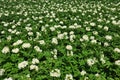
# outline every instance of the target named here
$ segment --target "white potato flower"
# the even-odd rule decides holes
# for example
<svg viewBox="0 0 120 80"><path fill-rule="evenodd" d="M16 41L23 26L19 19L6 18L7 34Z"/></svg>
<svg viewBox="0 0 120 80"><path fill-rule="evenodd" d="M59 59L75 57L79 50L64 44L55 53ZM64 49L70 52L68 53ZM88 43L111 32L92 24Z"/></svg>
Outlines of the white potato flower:
<svg viewBox="0 0 120 80"><path fill-rule="evenodd" d="M66 80L73 80L73 78L72 74L66 74L65 79Z"/></svg>
<svg viewBox="0 0 120 80"><path fill-rule="evenodd" d="M37 37L38 36L40 36L42 35L38 32L36 32Z"/></svg>
<svg viewBox="0 0 120 80"><path fill-rule="evenodd" d="M57 55L57 49L53 49L55 50L51 51L52 54Z"/></svg>
<svg viewBox="0 0 120 80"><path fill-rule="evenodd" d="M81 25L77 25L76 28L81 28Z"/></svg>
<svg viewBox="0 0 120 80"><path fill-rule="evenodd" d="M98 25L98 28L102 28L103 26L102 25Z"/></svg>
<svg viewBox="0 0 120 80"><path fill-rule="evenodd" d="M64 38L64 34L60 34L60 32L57 36L58 39L63 39Z"/></svg>
<svg viewBox="0 0 120 80"><path fill-rule="evenodd" d="M55 69L50 72L50 76L55 77L60 77L61 74L59 69Z"/></svg>
<svg viewBox="0 0 120 80"><path fill-rule="evenodd" d="M6 46L2 49L2 53L4 53L5 54L10 52L10 50L8 46Z"/></svg>
<svg viewBox="0 0 120 80"><path fill-rule="evenodd" d="M4 75L5 69L0 69L0 76Z"/></svg>
<svg viewBox="0 0 120 80"><path fill-rule="evenodd" d="M88 35L83 35L82 39L83 37L83 40L88 41L89 39Z"/></svg>
<svg viewBox="0 0 120 80"><path fill-rule="evenodd" d="M115 63L116 65L120 66L120 60L116 60Z"/></svg>
<svg viewBox="0 0 120 80"><path fill-rule="evenodd" d="M62 30L63 29L67 28L67 26L62 26Z"/></svg>
<svg viewBox="0 0 120 80"><path fill-rule="evenodd" d="M94 40L96 38L94 36L90 36L90 39Z"/></svg>
<svg viewBox="0 0 120 80"><path fill-rule="evenodd" d="M91 30L90 27L86 27L86 31L90 31Z"/></svg>
<svg viewBox="0 0 120 80"><path fill-rule="evenodd" d="M39 62L40 61L36 58L33 58L32 60L32 64L38 64Z"/></svg>
<svg viewBox="0 0 120 80"><path fill-rule="evenodd" d="M38 71L39 67L38 69L38 66L34 65L30 65L30 70L34 70Z"/></svg>
<svg viewBox="0 0 120 80"><path fill-rule="evenodd" d="M114 51L115 52L116 52L120 53L120 49L119 48L115 48Z"/></svg>
<svg viewBox="0 0 120 80"><path fill-rule="evenodd" d="M9 24L10 23L4 23L4 25L6 28Z"/></svg>
<svg viewBox="0 0 120 80"><path fill-rule="evenodd" d="M86 73L85 69L84 71L83 69L80 73L82 73L80 74L84 76Z"/></svg>
<svg viewBox="0 0 120 80"><path fill-rule="evenodd" d="M103 64L106 62L104 58L101 57L100 60L102 63Z"/></svg>
<svg viewBox="0 0 120 80"><path fill-rule="evenodd" d="M9 41L13 38L10 36L8 36L7 39Z"/></svg>
<svg viewBox="0 0 120 80"><path fill-rule="evenodd" d="M46 28L42 26L41 31L42 31L46 32Z"/></svg>
<svg viewBox="0 0 120 80"><path fill-rule="evenodd" d="M52 56L55 58L53 59L57 59L57 55Z"/></svg>
<svg viewBox="0 0 120 80"><path fill-rule="evenodd" d="M21 32L17 31L16 34L17 35L21 34Z"/></svg>
<svg viewBox="0 0 120 80"><path fill-rule="evenodd" d="M10 76L9 78L5 78L4 80L13 80Z"/></svg>
<svg viewBox="0 0 120 80"><path fill-rule="evenodd" d="M16 25L13 25L12 28L16 28Z"/></svg>
<svg viewBox="0 0 120 80"><path fill-rule="evenodd" d="M22 46L22 48L30 48L31 46L31 44L29 43L23 43Z"/></svg>
<svg viewBox="0 0 120 80"><path fill-rule="evenodd" d="M60 24L63 24L65 22L61 21L60 20Z"/></svg>
<svg viewBox="0 0 120 80"><path fill-rule="evenodd" d="M25 27L25 28L27 31L31 31L32 29L32 27Z"/></svg>
<svg viewBox="0 0 120 80"><path fill-rule="evenodd" d="M112 22L113 25L117 25L117 23L114 19Z"/></svg>
<svg viewBox="0 0 120 80"><path fill-rule="evenodd" d="M45 45L45 41L44 40L40 40L39 42L41 45Z"/></svg>
<svg viewBox="0 0 120 80"><path fill-rule="evenodd" d="M51 51L51 54L53 54L54 59L57 59L57 49L53 49L55 50Z"/></svg>
<svg viewBox="0 0 120 80"><path fill-rule="evenodd" d="M98 77L101 75L97 73L96 72L95 76Z"/></svg>
<svg viewBox="0 0 120 80"><path fill-rule="evenodd" d="M30 36L33 36L33 32L28 32L29 37Z"/></svg>
<svg viewBox="0 0 120 80"><path fill-rule="evenodd" d="M15 48L13 49L12 50L13 53L18 53L19 52L19 48Z"/></svg>
<svg viewBox="0 0 120 80"><path fill-rule="evenodd" d="M26 77L29 78L30 78L30 74L27 74Z"/></svg>
<svg viewBox="0 0 120 80"><path fill-rule="evenodd" d="M106 35L105 38L107 40L112 40L112 36L108 35Z"/></svg>
<svg viewBox="0 0 120 80"><path fill-rule="evenodd" d="M70 34L70 41L73 42L74 42L75 36L73 33L71 36Z"/></svg>
<svg viewBox="0 0 120 80"><path fill-rule="evenodd" d="M89 80L89 77L86 77L85 75L84 80Z"/></svg>
<svg viewBox="0 0 120 80"><path fill-rule="evenodd" d="M12 30L11 33L16 33L16 30Z"/></svg>
<svg viewBox="0 0 120 80"><path fill-rule="evenodd" d="M20 69L24 68L28 65L28 61L24 61L20 63L19 62L18 67Z"/></svg>
<svg viewBox="0 0 120 80"><path fill-rule="evenodd" d="M84 41L81 37L80 40L82 43Z"/></svg>
<svg viewBox="0 0 120 80"><path fill-rule="evenodd" d="M71 45L67 45L66 48L68 50L72 50L72 46Z"/></svg>
<svg viewBox="0 0 120 80"><path fill-rule="evenodd" d="M96 44L97 42L97 40L91 40L91 43Z"/></svg>
<svg viewBox="0 0 120 80"><path fill-rule="evenodd" d="M58 43L58 42L57 38L52 38L52 43L57 45Z"/></svg>
<svg viewBox="0 0 120 80"><path fill-rule="evenodd" d="M1 34L4 34L5 32L6 31L1 31Z"/></svg>
<svg viewBox="0 0 120 80"><path fill-rule="evenodd" d="M87 59L87 63L90 67L91 66L94 64L95 64L95 60L93 59Z"/></svg>
<svg viewBox="0 0 120 80"><path fill-rule="evenodd" d="M55 31L55 28L54 27L50 27L51 32L52 31Z"/></svg>
<svg viewBox="0 0 120 80"><path fill-rule="evenodd" d="M90 26L96 26L96 25L93 21L92 23L91 21Z"/></svg>
<svg viewBox="0 0 120 80"><path fill-rule="evenodd" d="M95 35L98 35L98 32L97 31L93 31L94 36Z"/></svg>
<svg viewBox="0 0 120 80"><path fill-rule="evenodd" d="M67 56L73 56L73 51L67 51Z"/></svg>
<svg viewBox="0 0 120 80"><path fill-rule="evenodd" d="M109 28L106 26L103 28L105 31L108 31Z"/></svg>
<svg viewBox="0 0 120 80"><path fill-rule="evenodd" d="M77 28L73 25L70 25L69 27L70 29L74 29Z"/></svg>
<svg viewBox="0 0 120 80"><path fill-rule="evenodd" d="M9 31L11 34L12 30L13 29L8 29L8 33Z"/></svg>
<svg viewBox="0 0 120 80"><path fill-rule="evenodd" d="M108 42L104 42L104 46L106 47L110 45L109 44Z"/></svg>
<svg viewBox="0 0 120 80"><path fill-rule="evenodd" d="M73 35L74 33L74 31L72 31L68 34Z"/></svg>
<svg viewBox="0 0 120 80"><path fill-rule="evenodd" d="M66 32L62 33L66 36L69 34Z"/></svg>
<svg viewBox="0 0 120 80"><path fill-rule="evenodd" d="M24 42L21 40L16 41L14 44L13 42L13 46L16 46L22 44Z"/></svg>
<svg viewBox="0 0 120 80"><path fill-rule="evenodd" d="M43 52L42 51L39 46L34 46L35 51L39 52Z"/></svg>

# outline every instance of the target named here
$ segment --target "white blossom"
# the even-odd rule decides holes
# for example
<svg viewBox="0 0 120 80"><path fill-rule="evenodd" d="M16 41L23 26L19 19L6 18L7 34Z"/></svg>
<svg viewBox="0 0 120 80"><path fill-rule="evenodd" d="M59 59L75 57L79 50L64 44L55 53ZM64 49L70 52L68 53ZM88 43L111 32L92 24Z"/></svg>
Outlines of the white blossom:
<svg viewBox="0 0 120 80"><path fill-rule="evenodd" d="M109 28L106 26L103 28L105 31L108 31Z"/></svg>
<svg viewBox="0 0 120 80"><path fill-rule="evenodd" d="M98 77L101 75L97 73L96 72L95 76Z"/></svg>
<svg viewBox="0 0 120 80"><path fill-rule="evenodd" d="M7 39L9 41L12 39L11 36L8 36Z"/></svg>
<svg viewBox="0 0 120 80"><path fill-rule="evenodd" d="M30 48L31 46L31 44L29 43L23 43L22 46L22 48Z"/></svg>
<svg viewBox="0 0 120 80"><path fill-rule="evenodd" d="M41 45L45 45L45 41L44 40L40 40L39 42Z"/></svg>
<svg viewBox="0 0 120 80"><path fill-rule="evenodd" d="M30 78L30 74L27 74L26 77Z"/></svg>
<svg viewBox="0 0 120 80"><path fill-rule="evenodd" d="M13 49L12 50L13 53L18 53L19 52L19 48L15 48Z"/></svg>
<svg viewBox="0 0 120 80"><path fill-rule="evenodd" d="M98 35L98 32L97 31L93 31L94 36L95 35Z"/></svg>
<svg viewBox="0 0 120 80"><path fill-rule="evenodd" d="M102 28L103 26L102 25L98 25L98 28Z"/></svg>
<svg viewBox="0 0 120 80"><path fill-rule="evenodd" d="M2 53L4 53L5 54L10 52L10 50L8 46L6 46L2 49Z"/></svg>
<svg viewBox="0 0 120 80"><path fill-rule="evenodd" d="M57 38L59 39L63 39L64 38L64 34L58 34Z"/></svg>
<svg viewBox="0 0 120 80"><path fill-rule="evenodd" d="M109 44L108 42L104 42L104 46L106 47L110 45Z"/></svg>
<svg viewBox="0 0 120 80"><path fill-rule="evenodd" d="M97 25L93 22L91 22L90 24L91 26L95 26Z"/></svg>
<svg viewBox="0 0 120 80"><path fill-rule="evenodd" d="M112 36L108 35L105 36L106 40L112 40Z"/></svg>
<svg viewBox="0 0 120 80"><path fill-rule="evenodd" d="M4 75L5 69L0 69L0 76Z"/></svg>
<svg viewBox="0 0 120 80"><path fill-rule="evenodd" d="M71 45L67 45L66 48L68 50L72 50L73 49Z"/></svg>
<svg viewBox="0 0 120 80"><path fill-rule="evenodd" d="M116 60L115 63L116 65L120 66L120 60Z"/></svg>
<svg viewBox="0 0 120 80"><path fill-rule="evenodd" d="M88 41L89 39L88 35L83 35L82 39L83 37L83 40Z"/></svg>
<svg viewBox="0 0 120 80"><path fill-rule="evenodd" d="M20 69L24 68L28 65L28 61L24 61L20 63L19 62L18 67Z"/></svg>
<svg viewBox="0 0 120 80"><path fill-rule="evenodd" d="M34 65L30 65L30 70L34 70L38 71L39 67L38 69L38 66Z"/></svg>
<svg viewBox="0 0 120 80"><path fill-rule="evenodd" d="M80 40L82 43L84 41L81 37Z"/></svg>
<svg viewBox="0 0 120 80"><path fill-rule="evenodd" d="M33 58L32 60L32 64L38 64L39 62L40 61L36 58Z"/></svg>
<svg viewBox="0 0 120 80"><path fill-rule="evenodd" d="M13 42L13 46L16 46L22 44L24 42L21 40L16 41L14 44Z"/></svg>
<svg viewBox="0 0 120 80"><path fill-rule="evenodd" d="M71 36L70 34L70 41L73 42L74 42L75 36L73 33Z"/></svg>
<svg viewBox="0 0 120 80"><path fill-rule="evenodd" d="M86 73L85 69L84 71L83 69L80 73L82 73L80 74L84 76Z"/></svg>
<svg viewBox="0 0 120 80"><path fill-rule="evenodd" d="M61 74L59 69L55 69L50 72L50 76L55 77L60 77Z"/></svg>
<svg viewBox="0 0 120 80"><path fill-rule="evenodd" d="M4 80L13 80L10 76L9 78L5 78Z"/></svg>
<svg viewBox="0 0 120 80"><path fill-rule="evenodd" d="M86 27L86 31L90 31L91 30L90 27Z"/></svg>
<svg viewBox="0 0 120 80"><path fill-rule="evenodd" d="M96 60L94 59L87 59L87 63L90 67L91 66L94 64L95 64Z"/></svg>
<svg viewBox="0 0 120 80"><path fill-rule="evenodd" d="M115 52L116 52L120 53L120 49L119 48L115 48L114 51Z"/></svg>
<svg viewBox="0 0 120 80"><path fill-rule="evenodd" d="M28 32L29 37L30 36L33 36L33 32Z"/></svg>
<svg viewBox="0 0 120 80"><path fill-rule="evenodd" d="M51 32L52 31L55 31L55 28L54 27L50 27Z"/></svg>
<svg viewBox="0 0 120 80"><path fill-rule="evenodd" d="M43 52L42 51L39 46L34 46L35 51L39 52Z"/></svg>
<svg viewBox="0 0 120 80"><path fill-rule="evenodd" d="M73 51L67 51L67 56L73 56Z"/></svg>
<svg viewBox="0 0 120 80"><path fill-rule="evenodd" d="M52 38L52 43L54 44L58 44L58 42L57 38Z"/></svg>
<svg viewBox="0 0 120 80"><path fill-rule="evenodd" d="M94 36L90 36L90 39L94 40L96 38Z"/></svg>
<svg viewBox="0 0 120 80"><path fill-rule="evenodd" d="M66 80L73 80L73 78L72 74L66 74L65 79Z"/></svg>
<svg viewBox="0 0 120 80"><path fill-rule="evenodd" d="M91 44L92 43L96 44L97 42L97 40L91 40Z"/></svg>
<svg viewBox="0 0 120 80"><path fill-rule="evenodd" d="M73 35L74 33L74 31L72 31L68 34Z"/></svg>

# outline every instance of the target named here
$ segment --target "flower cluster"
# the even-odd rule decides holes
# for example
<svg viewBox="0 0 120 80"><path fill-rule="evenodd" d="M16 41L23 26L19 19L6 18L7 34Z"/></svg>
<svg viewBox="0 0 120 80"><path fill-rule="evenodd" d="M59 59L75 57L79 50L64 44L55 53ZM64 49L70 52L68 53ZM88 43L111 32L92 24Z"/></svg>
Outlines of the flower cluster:
<svg viewBox="0 0 120 80"><path fill-rule="evenodd" d="M120 13L119 9L120 1L118 0L101 0L99 1L89 0L35 0L0 0L0 80L119 80L120 78L120 38L120 22L119 17Z"/></svg>

